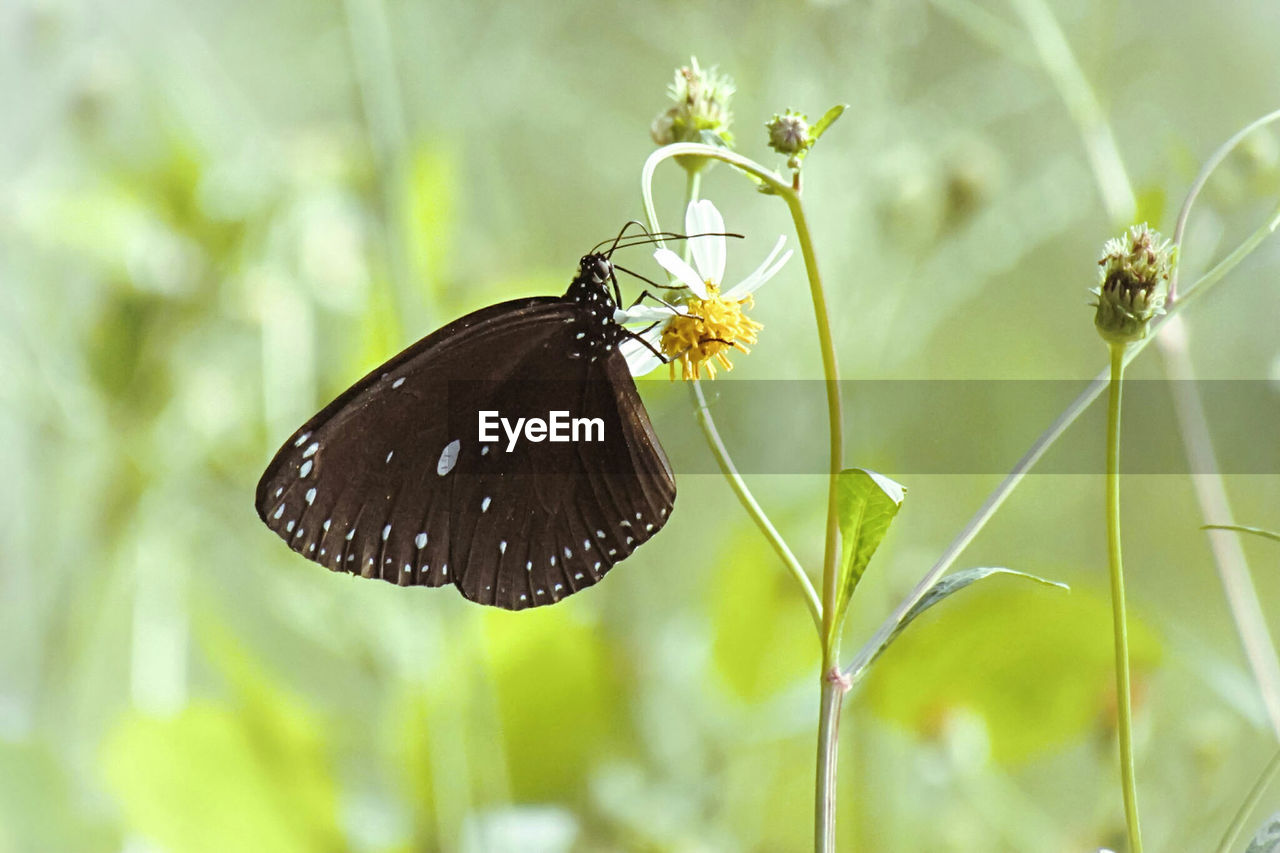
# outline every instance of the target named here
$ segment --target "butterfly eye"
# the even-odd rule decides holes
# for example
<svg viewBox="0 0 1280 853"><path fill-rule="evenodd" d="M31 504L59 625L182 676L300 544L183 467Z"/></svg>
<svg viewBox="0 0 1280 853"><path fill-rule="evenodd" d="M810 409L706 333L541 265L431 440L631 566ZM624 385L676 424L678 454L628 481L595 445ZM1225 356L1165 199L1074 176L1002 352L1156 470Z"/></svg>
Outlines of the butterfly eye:
<svg viewBox="0 0 1280 853"><path fill-rule="evenodd" d="M601 256L595 256L593 259L593 265L591 271L598 281L602 282L608 281L612 273L612 265L608 260Z"/></svg>

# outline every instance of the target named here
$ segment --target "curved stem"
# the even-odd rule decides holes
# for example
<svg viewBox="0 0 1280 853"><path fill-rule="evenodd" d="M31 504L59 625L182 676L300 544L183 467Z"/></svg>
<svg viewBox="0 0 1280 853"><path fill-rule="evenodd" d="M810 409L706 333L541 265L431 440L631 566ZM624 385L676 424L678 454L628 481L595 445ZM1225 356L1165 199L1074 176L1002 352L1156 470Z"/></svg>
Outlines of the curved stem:
<svg viewBox="0 0 1280 853"><path fill-rule="evenodd" d="M1212 173L1240 142L1256 129L1280 119L1280 110L1276 110L1257 119L1240 130L1220 146L1205 162L1190 188L1178 215L1172 240L1175 245L1180 247L1183 242L1187 222L1192 206ZM1180 264L1172 272L1168 297L1169 302L1176 301Z"/></svg>
<svg viewBox="0 0 1280 853"><path fill-rule="evenodd" d="M825 293L809 228L800 196L798 181L793 184L753 161L725 149L694 143L678 143L653 151L642 169L642 188L646 213L651 230L658 231L652 195L652 180L655 169L663 160L679 156L700 156L728 163L754 177L786 202L797 233L809 283L823 364L828 410L830 455L826 531L822 580L821 635L823 662L821 673L822 692L819 729L816 786L816 849L821 853L834 852L838 714L846 686L839 675L839 629L835 624L838 590L839 529L837 511L837 475L843 466L843 419L838 368Z"/></svg>
<svg viewBox="0 0 1280 853"><path fill-rule="evenodd" d="M863 646L842 674L856 682L863 674L868 664L905 616L949 569L1039 460L1070 426L1106 388L1109 371L1104 369L1038 438L957 535L930 569ZM1127 348L1125 355L1126 365L1154 340L1163 326L1208 292L1280 226L1280 206L1266 222L1195 283L1161 320L1153 324L1152 334Z"/></svg>
<svg viewBox="0 0 1280 853"><path fill-rule="evenodd" d="M747 513L760 529L788 570L800 585L817 629L821 631L822 619L822 605L812 583L792 551L757 502L738 471L722 440L712 417L699 381L695 379L689 383L699 423L709 446L719 465L722 473Z"/></svg>
<svg viewBox="0 0 1280 853"><path fill-rule="evenodd" d="M1243 829L1250 813L1256 808L1266 790L1269 786L1280 773L1280 753L1277 753L1266 766L1228 827L1217 849L1218 853L1230 853L1234 849L1236 840Z"/></svg>
<svg viewBox="0 0 1280 853"><path fill-rule="evenodd" d="M1109 386L1106 454L1106 514L1115 653L1115 666L1122 793L1128 831L1129 853L1141 853L1142 847L1136 792L1132 734L1131 682L1128 646L1127 619L1121 547L1120 500L1120 473L1119 469L1122 380L1125 361L1125 345L1113 343L1110 348L1110 379Z"/></svg>

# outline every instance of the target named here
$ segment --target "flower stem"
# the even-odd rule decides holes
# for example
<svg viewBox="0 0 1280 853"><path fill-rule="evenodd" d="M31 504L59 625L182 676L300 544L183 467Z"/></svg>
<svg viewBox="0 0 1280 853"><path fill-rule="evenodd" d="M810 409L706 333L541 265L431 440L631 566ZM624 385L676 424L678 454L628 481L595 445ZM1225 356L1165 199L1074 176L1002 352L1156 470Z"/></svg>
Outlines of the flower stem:
<svg viewBox="0 0 1280 853"><path fill-rule="evenodd" d="M819 853L831 853L836 850L835 817L837 798L838 741L839 720L846 688L837 673L833 672L822 679L818 744L815 813L815 850Z"/></svg>
<svg viewBox="0 0 1280 853"><path fill-rule="evenodd" d="M839 575L838 475L843 466L843 420L838 368L825 293L799 191L790 190L782 194L792 215L808 276L823 363L828 409L830 447L827 514L822 586L822 631L823 653L816 776L815 813L815 851L829 853L835 850L835 816L838 757L838 719L846 686L839 677L840 626L836 624Z"/></svg>
<svg viewBox="0 0 1280 853"><path fill-rule="evenodd" d="M720 436L713 417L700 388L695 381L695 401L700 425L723 474L749 515L800 585L820 636L822 628L822 606L811 582L786 542L764 512L739 473ZM769 186L786 187L781 178L753 161L723 149L692 143L682 143L663 147L650 155L642 171L642 191L647 223L651 232L660 233L652 192L652 180L656 168L663 160L682 155L694 155L723 160L761 179ZM698 198L700 187L700 174L686 172L686 204ZM657 240L659 246L665 241Z"/></svg>
<svg viewBox="0 0 1280 853"><path fill-rule="evenodd" d="M820 853L832 853L835 848L835 815L838 718L844 693L849 688L839 671L840 630L835 624L838 590L839 528L837 510L837 475L843 466L843 419L838 367L824 287L797 182L790 182L750 159L724 149L695 143L677 143L652 152L642 170L642 185L646 214L651 230L658 231L652 196L652 178L657 165L665 159L689 154L723 161L754 177L770 192L781 197L788 206L801 248L812 299L824 372L828 410L830 451L827 514L822 583L821 624L822 657L820 714L816 774L815 849ZM691 193L697 184L689 183Z"/></svg>
<svg viewBox="0 0 1280 853"><path fill-rule="evenodd" d="M760 529L788 570L800 585L817 630L822 630L822 605L810 580L792 551L757 502L738 471L721 438L712 416L699 381L695 378L689 384L700 426L710 448L720 467L722 473L747 513Z"/></svg>
<svg viewBox="0 0 1280 853"><path fill-rule="evenodd" d="M929 570L882 623L842 673L856 683L887 639L892 636L905 616L953 565L958 558L1047 451L1106 388L1109 370L1105 368L1036 440L951 542ZM1253 232L1225 258L1207 272L1175 303L1168 308L1168 314L1155 323L1150 335L1127 348L1124 359L1126 365L1154 340L1164 325L1210 291L1280 226L1280 207L1277 207L1265 223Z"/></svg>
<svg viewBox="0 0 1280 853"><path fill-rule="evenodd" d="M1132 735L1131 683L1128 647L1127 622L1121 548L1120 503L1120 473L1119 469L1122 380L1125 361L1125 345L1111 344L1110 377L1108 400L1106 469L1106 512L1115 652L1115 664L1121 780L1129 843L1129 853L1141 853L1142 846L1136 792Z"/></svg>

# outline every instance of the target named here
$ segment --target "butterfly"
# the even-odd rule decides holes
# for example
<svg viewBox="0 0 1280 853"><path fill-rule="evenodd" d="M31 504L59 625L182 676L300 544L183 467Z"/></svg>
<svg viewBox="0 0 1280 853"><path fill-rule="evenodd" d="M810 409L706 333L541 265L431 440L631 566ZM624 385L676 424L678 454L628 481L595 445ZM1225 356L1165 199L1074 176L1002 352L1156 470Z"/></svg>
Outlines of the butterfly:
<svg viewBox="0 0 1280 853"><path fill-rule="evenodd" d="M577 271L564 295L516 299L477 310L426 336L362 378L294 432L275 455L256 488L256 508L260 518L296 552L334 571L381 579L398 585L438 587L451 583L470 601L512 610L552 604L594 584L659 531L670 517L677 491L674 474L640 398L623 352L623 343L639 337L614 319L621 297L612 254L621 244L625 226L606 253L598 246L580 259ZM577 439L561 441L529 424L537 412L554 427L557 412L589 425ZM524 419L523 435L510 435L510 424ZM684 235L649 235L643 242ZM507 423L495 430L495 417Z"/></svg>

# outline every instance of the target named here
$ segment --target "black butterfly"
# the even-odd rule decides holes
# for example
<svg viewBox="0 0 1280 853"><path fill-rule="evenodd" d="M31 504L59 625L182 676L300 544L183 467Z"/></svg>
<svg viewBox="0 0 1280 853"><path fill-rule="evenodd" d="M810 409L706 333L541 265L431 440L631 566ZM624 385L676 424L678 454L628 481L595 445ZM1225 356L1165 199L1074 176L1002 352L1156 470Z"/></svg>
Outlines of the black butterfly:
<svg viewBox="0 0 1280 853"><path fill-rule="evenodd" d="M611 256L622 235L607 253L588 253L564 296L517 299L478 310L423 338L357 382L295 432L278 451L257 486L256 509L262 520L296 552L330 569L407 585L440 586L451 582L471 601L513 610L554 603L599 581L605 573L660 530L668 518L676 495L674 475L637 392L620 345L633 335L613 319L621 296ZM508 450L508 437L500 429L496 443L479 441L478 412L495 411L509 418L561 411L603 422L603 442L522 442Z"/></svg>

